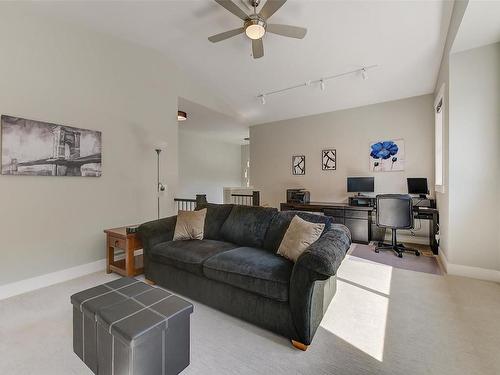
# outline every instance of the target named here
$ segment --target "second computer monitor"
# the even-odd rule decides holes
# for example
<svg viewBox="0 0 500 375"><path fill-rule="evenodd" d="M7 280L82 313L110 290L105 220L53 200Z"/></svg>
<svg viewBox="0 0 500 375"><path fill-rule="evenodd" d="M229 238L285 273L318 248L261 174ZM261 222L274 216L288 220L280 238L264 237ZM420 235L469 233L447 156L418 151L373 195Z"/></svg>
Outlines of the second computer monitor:
<svg viewBox="0 0 500 375"><path fill-rule="evenodd" d="M417 194L424 199L429 192L428 188L427 179L425 178L407 178L408 192L410 194Z"/></svg>
<svg viewBox="0 0 500 375"><path fill-rule="evenodd" d="M350 192L363 193L370 192L374 192L374 177L348 177L347 180L347 191Z"/></svg>

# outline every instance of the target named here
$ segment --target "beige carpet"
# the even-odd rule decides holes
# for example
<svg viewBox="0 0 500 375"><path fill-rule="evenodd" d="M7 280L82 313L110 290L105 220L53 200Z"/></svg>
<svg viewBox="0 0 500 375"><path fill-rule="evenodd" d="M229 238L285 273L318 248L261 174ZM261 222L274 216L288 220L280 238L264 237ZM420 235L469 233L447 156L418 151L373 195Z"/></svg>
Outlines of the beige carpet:
<svg viewBox="0 0 500 375"><path fill-rule="evenodd" d="M359 374L500 374L500 285L465 278L440 276L394 268L348 255L340 270L338 291L317 333L312 346L304 353L293 349L286 339L197 303L192 318L192 337L191 364L182 374L270 374L274 375L307 374L330 375ZM70 294L117 277L98 273L23 295L0 301L0 375L34 374L89 375L92 374L72 352L71 306L69 300Z"/></svg>

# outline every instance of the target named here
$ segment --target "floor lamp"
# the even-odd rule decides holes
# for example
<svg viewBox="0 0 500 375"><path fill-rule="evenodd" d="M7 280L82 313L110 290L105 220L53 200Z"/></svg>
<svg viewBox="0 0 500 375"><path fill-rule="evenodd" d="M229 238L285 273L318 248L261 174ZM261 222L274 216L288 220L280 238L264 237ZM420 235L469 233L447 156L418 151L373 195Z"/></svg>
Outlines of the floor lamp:
<svg viewBox="0 0 500 375"><path fill-rule="evenodd" d="M158 221L160 218L160 194L165 191L165 186L160 181L160 155L162 151L162 148L163 147L159 146L155 148L155 150L157 154L157 215Z"/></svg>

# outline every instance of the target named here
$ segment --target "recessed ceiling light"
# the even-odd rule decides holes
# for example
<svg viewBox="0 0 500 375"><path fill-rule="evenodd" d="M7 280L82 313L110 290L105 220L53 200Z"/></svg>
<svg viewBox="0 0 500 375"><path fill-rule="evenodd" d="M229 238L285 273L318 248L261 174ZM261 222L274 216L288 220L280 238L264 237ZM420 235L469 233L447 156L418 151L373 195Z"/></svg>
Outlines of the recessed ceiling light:
<svg viewBox="0 0 500 375"><path fill-rule="evenodd" d="M178 110L178 121L183 121L187 120L187 113L183 111Z"/></svg>

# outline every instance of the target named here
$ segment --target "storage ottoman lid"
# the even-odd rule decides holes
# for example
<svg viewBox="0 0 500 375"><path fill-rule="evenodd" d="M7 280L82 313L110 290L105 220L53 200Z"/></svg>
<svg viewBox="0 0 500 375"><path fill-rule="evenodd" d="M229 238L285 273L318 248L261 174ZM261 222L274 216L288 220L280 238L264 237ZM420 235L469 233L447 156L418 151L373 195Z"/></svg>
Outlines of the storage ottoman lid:
<svg viewBox="0 0 500 375"><path fill-rule="evenodd" d="M93 314L99 309L119 302L154 288L133 278L127 278L125 277L83 291L75 294L71 296L71 303L81 311L89 314Z"/></svg>
<svg viewBox="0 0 500 375"><path fill-rule="evenodd" d="M166 329L168 326L168 320L181 312L190 313L194 310L192 304L160 288L153 288L153 289L140 295L121 302L100 310L97 319L98 323L111 334L116 337L133 346L138 339L146 333L154 329Z"/></svg>

